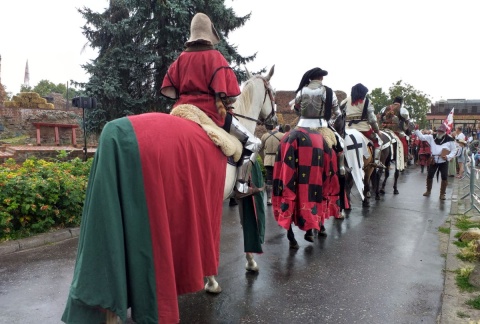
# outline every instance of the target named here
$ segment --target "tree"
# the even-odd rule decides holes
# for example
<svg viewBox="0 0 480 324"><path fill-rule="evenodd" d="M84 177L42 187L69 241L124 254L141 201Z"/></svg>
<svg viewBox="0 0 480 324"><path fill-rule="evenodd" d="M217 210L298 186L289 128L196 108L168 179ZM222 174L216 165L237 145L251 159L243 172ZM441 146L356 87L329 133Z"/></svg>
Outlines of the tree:
<svg viewBox="0 0 480 324"><path fill-rule="evenodd" d="M383 92L382 88L375 88L371 93L369 96L375 110L375 113L378 114L382 108L386 106L391 103L391 102L388 95Z"/></svg>
<svg viewBox="0 0 480 324"><path fill-rule="evenodd" d="M401 96L403 99L403 106L409 111L410 117L414 119L416 123L420 125L420 127L426 127L427 125L426 114L428 113L431 106L431 101L430 96L416 89L411 85L406 83L402 85L402 79L393 84L389 89L391 103L396 96Z"/></svg>
<svg viewBox="0 0 480 324"><path fill-rule="evenodd" d="M28 86L24 84L23 83L20 87L20 92L32 92L33 90L33 88L32 87L28 85Z"/></svg>
<svg viewBox="0 0 480 324"><path fill-rule="evenodd" d="M426 117L431 105L431 100L428 95L416 89L411 85L400 80L392 84L392 85L389 89L389 93L388 95L383 92L381 88L377 88L372 91L370 97L377 113L384 107L392 103L395 97L399 96L403 98L403 107L407 109L411 118L422 127L426 127L427 125Z"/></svg>
<svg viewBox="0 0 480 324"><path fill-rule="evenodd" d="M227 42L228 33L242 26L251 16L237 17L231 8L226 8L222 0L207 0L199 1L193 0L171 1L118 0L111 1L108 9L102 13L96 13L87 8L79 9L86 21L83 32L92 48L98 50L98 57L91 62L82 66L91 77L87 83L75 83L85 89L87 95L97 98L97 111L89 111L87 117L95 116L96 126L89 125L89 130L100 131L101 125L107 121L130 114L136 114L153 111L167 112L172 102L166 100L160 93L160 88L169 65L177 58L189 36L190 21L197 12L204 12L211 18L222 39L217 47L231 64L241 82L247 77L241 67L255 58L256 54L244 57L237 53L237 48Z"/></svg>
<svg viewBox="0 0 480 324"><path fill-rule="evenodd" d="M0 82L0 104L3 105L3 102L7 100L8 100L8 96L6 90L6 89Z"/></svg>
<svg viewBox="0 0 480 324"><path fill-rule="evenodd" d="M53 92L61 94L65 97L66 97L66 87L65 85L60 83L56 86L53 82L46 80L41 80L33 89L33 91L37 93L41 96L43 97Z"/></svg>

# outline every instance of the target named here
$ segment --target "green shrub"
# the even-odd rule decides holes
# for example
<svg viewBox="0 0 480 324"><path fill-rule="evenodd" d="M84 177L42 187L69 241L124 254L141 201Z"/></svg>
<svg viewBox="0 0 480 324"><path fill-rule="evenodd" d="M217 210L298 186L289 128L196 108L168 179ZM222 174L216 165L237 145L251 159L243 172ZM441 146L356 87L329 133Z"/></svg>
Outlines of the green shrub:
<svg viewBox="0 0 480 324"><path fill-rule="evenodd" d="M88 177L92 161L92 158L84 162L78 158L65 162L49 162L31 158L19 165L12 158L0 166L0 241L19 238L46 232L53 228L73 227L79 225L81 217Z"/></svg>

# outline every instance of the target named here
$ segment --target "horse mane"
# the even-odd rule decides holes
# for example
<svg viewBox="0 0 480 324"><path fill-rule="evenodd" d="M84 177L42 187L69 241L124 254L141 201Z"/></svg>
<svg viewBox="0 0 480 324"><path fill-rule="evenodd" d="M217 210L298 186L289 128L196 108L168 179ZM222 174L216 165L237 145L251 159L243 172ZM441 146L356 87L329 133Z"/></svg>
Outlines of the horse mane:
<svg viewBox="0 0 480 324"><path fill-rule="evenodd" d="M235 109L235 113L237 113L248 116L252 108L251 102L252 98L253 91L254 85L253 81L256 77L254 75L253 77L246 81L240 94L237 99L233 105Z"/></svg>

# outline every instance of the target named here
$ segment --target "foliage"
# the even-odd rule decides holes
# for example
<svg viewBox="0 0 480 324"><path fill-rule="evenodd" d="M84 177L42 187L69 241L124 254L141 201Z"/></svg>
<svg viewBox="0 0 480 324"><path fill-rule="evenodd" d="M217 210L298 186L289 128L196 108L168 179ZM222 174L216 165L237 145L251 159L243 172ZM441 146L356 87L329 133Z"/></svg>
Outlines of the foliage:
<svg viewBox="0 0 480 324"><path fill-rule="evenodd" d="M439 227L439 232L446 234L450 234L450 228L446 227Z"/></svg>
<svg viewBox="0 0 480 324"><path fill-rule="evenodd" d="M42 97L47 96L52 93L57 93L62 95L66 100L71 100L73 97L80 96L85 92L83 90L70 87L69 86L67 90L67 85L59 82L56 86L53 82L44 79L39 81L37 85L33 87L33 88L29 86L27 87L22 84L20 92L34 92L38 93Z"/></svg>
<svg viewBox="0 0 480 324"><path fill-rule="evenodd" d="M53 228L71 227L78 226L80 222L89 172L92 159L84 162L77 158L67 162L50 162L30 158L20 165L11 159L0 166L0 241L19 238L45 232Z"/></svg>
<svg viewBox="0 0 480 324"><path fill-rule="evenodd" d="M474 298L467 301L466 304L470 306L471 306L476 309L480 309L480 296L478 296Z"/></svg>
<svg viewBox="0 0 480 324"><path fill-rule="evenodd" d="M237 53L237 47L228 43L227 38L230 32L244 25L251 15L237 17L232 8L226 8L223 0L197 1L192 0L172 1L158 1L125 0L110 2L110 6L102 14L85 7L78 10L86 20L83 33L89 41L88 45L100 53L96 59L82 66L91 77L87 83L75 83L85 89L86 95L97 98L97 111L88 112L87 127L90 132L100 132L103 124L110 120L128 115L154 111L167 112L171 105L160 93L161 84L169 66L183 50L185 41L189 38L190 22L196 12L204 12L211 18L222 39L217 47L231 64L241 82L246 79L246 74L241 67L254 59L256 54L244 57Z"/></svg>
<svg viewBox="0 0 480 324"><path fill-rule="evenodd" d="M375 110L375 114L378 114L382 108L387 106L388 105L393 101L391 100L390 100L389 96L383 92L382 88L376 88L371 91L371 92L369 96Z"/></svg>
<svg viewBox="0 0 480 324"><path fill-rule="evenodd" d="M464 215L460 216L458 216L455 223L455 226L461 230L465 231L471 228L480 227L480 224L477 222L472 222L469 218L471 217ZM458 234L461 235L461 233Z"/></svg>
<svg viewBox="0 0 480 324"><path fill-rule="evenodd" d="M6 89L0 82L0 102L2 105L4 101L8 100L7 91L6 93Z"/></svg>
<svg viewBox="0 0 480 324"><path fill-rule="evenodd" d="M403 107L408 110L411 118L422 128L427 126L426 114L429 112L431 105L431 100L428 95L416 89L411 85L400 80L392 84L388 91L388 95L382 92L382 88L377 88L373 90L370 96L376 112L378 112L384 107L392 103L396 96L401 96L403 99Z"/></svg>
<svg viewBox="0 0 480 324"><path fill-rule="evenodd" d="M457 257L462 260L465 261L473 262L478 260L480 255L477 251L477 247L476 241L469 241L465 247L460 249L460 253L457 254Z"/></svg>
<svg viewBox="0 0 480 324"><path fill-rule="evenodd" d="M20 87L20 92L33 92L33 88L32 87L28 85L28 86L24 84L23 83Z"/></svg>
<svg viewBox="0 0 480 324"><path fill-rule="evenodd" d="M468 292L472 292L476 290L477 290L474 286L469 283L469 277L474 268L469 267L465 267L467 268L462 268L457 270L455 279L458 287L461 291Z"/></svg>

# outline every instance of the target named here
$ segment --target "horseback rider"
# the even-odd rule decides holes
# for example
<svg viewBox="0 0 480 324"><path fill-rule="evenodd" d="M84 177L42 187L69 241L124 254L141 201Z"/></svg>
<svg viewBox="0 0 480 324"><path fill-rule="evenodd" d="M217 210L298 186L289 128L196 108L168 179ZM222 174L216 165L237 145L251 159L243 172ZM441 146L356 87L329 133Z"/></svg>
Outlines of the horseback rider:
<svg viewBox="0 0 480 324"><path fill-rule="evenodd" d="M273 174L273 170L275 162L275 158L278 147L281 140L285 133L278 131L280 130L275 129L276 123L274 120L269 121L264 123L267 131L261 138L262 145L264 150L264 157L263 162L266 172L266 185L267 201L267 205L272 205L272 192Z"/></svg>
<svg viewBox="0 0 480 324"><path fill-rule="evenodd" d="M362 133L363 135L373 143L374 166L380 168L385 168L385 165L380 160L381 146L383 143L379 137L380 132L376 116L374 110L374 108L367 95L369 89L359 82L351 88L351 95L342 101L341 106L342 110L345 110L347 127L355 129Z"/></svg>
<svg viewBox="0 0 480 324"><path fill-rule="evenodd" d="M410 119L409 113L407 109L403 107L403 98L399 96L396 96L392 104L382 109L379 114L379 119L382 124L382 128L384 128L392 130L402 142L403 146L404 158L408 157L408 145L405 132L408 128L411 132L413 130L414 126Z"/></svg>
<svg viewBox="0 0 480 324"><path fill-rule="evenodd" d="M317 67L306 72L303 77L297 90L295 91L297 95L296 95L294 108L300 117L296 127L317 128L328 128L329 124L332 125L335 119L340 115L340 111L337 98L335 92L330 88L322 84L323 78L324 76L328 75L328 72Z"/></svg>
<svg viewBox="0 0 480 324"><path fill-rule="evenodd" d="M257 155L261 147L261 141L256 137L232 115L231 110L237 96L241 93L236 75L225 58L214 46L220 42L220 38L213 24L208 16L202 13L197 13L192 19L190 29L190 36L185 44L186 48L170 66L163 80L161 88L161 94L168 98L177 100L173 107L183 104L190 104L199 108L220 127L240 140L244 148L242 155L237 168L237 179L235 185L235 198L240 199L263 191L265 187L257 188L253 183L249 183L248 179L252 165L256 160Z"/></svg>
<svg viewBox="0 0 480 324"><path fill-rule="evenodd" d="M275 219L283 227L289 230L288 235L291 244L295 240L291 226L292 222L306 232L304 237L308 242L313 242L313 229L319 230L319 236L326 236L325 228L323 224L325 218L329 217L337 205L327 198L340 186L336 174L336 152L331 153L338 142L334 133L330 128L329 123L333 123L340 114L337 97L331 88L327 87L322 84L323 77L329 73L317 67L304 73L296 93L295 99L291 101L300 117L296 127L283 137L279 146L274 167L273 182L273 196L272 200ZM330 177L325 180L323 170L329 170Z"/></svg>

